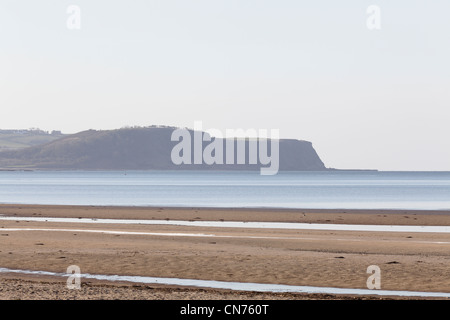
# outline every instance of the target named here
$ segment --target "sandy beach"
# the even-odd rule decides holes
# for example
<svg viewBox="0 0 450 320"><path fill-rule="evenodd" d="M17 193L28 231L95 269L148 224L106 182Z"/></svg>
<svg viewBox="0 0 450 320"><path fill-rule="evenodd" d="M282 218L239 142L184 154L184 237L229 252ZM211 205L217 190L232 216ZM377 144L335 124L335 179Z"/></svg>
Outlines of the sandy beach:
<svg viewBox="0 0 450 320"><path fill-rule="evenodd" d="M83 273L109 275L123 275L308 286L367 289L367 266L374 265L381 267L381 289L432 292L450 292L450 233L341 231L337 230L299 230L267 228L255 229L109 223L108 224L14 220L0 220L0 268L46 271L62 273L71 265L78 265ZM40 217L200 221L233 221L363 225L450 226L450 212L440 211L370 210L298 210L250 209L164 208L65 206L20 205L0 205L0 217ZM296 293L263 293L161 285L150 285L83 279L80 290L67 290L65 279L48 276L27 275L16 273L0 273L0 299L380 299L379 296L328 295Z"/></svg>

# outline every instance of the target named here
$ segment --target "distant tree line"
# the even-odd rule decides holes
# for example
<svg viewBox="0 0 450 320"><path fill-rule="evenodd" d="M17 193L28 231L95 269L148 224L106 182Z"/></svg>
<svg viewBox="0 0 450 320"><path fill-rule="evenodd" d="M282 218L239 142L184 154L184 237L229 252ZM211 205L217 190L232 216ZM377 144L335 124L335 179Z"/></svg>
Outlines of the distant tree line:
<svg viewBox="0 0 450 320"><path fill-rule="evenodd" d="M14 129L4 130L0 129L0 134L31 134L38 135L36 134L43 135L60 135L63 133L60 131L55 131L57 130L50 131L46 131L39 128L30 128L28 129Z"/></svg>

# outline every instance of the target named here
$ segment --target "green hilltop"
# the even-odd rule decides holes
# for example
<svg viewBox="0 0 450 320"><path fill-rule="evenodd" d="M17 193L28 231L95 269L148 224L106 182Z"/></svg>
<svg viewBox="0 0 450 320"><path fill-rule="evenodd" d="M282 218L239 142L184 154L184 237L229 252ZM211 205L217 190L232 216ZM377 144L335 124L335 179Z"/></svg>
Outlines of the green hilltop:
<svg viewBox="0 0 450 320"><path fill-rule="evenodd" d="M21 130L0 130L0 151L15 150L23 149L29 147L46 144L53 141L63 137L64 135L59 131L55 131L49 132L38 129L31 128L33 129Z"/></svg>

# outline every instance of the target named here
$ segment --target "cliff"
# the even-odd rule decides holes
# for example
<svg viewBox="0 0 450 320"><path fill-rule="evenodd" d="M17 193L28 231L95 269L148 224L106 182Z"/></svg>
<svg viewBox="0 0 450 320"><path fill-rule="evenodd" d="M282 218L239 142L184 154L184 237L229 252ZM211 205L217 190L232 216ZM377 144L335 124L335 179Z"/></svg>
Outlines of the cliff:
<svg viewBox="0 0 450 320"><path fill-rule="evenodd" d="M258 170L264 166L259 160L256 164L249 164L249 155L250 145L248 140L245 141L245 163L238 164L210 164L187 164L175 165L172 160L174 146L180 147L181 140L172 141L172 134L176 128L166 127L147 127L145 128L136 128L100 131L91 130L69 135L42 145L34 146L18 150L0 152L0 168L7 169L36 169L59 170L196 170ZM319 157L310 142L290 139L280 139L279 144L279 170L306 171L327 170ZM229 150L225 150L227 140L217 139L223 146L224 159ZM192 163L194 163L195 143L191 142ZM238 150L236 139L234 149L234 158L237 159ZM200 152L204 152L209 142L203 142ZM269 141L268 145L270 154L271 146ZM193 130L188 132L193 136ZM211 154L216 155L217 150Z"/></svg>

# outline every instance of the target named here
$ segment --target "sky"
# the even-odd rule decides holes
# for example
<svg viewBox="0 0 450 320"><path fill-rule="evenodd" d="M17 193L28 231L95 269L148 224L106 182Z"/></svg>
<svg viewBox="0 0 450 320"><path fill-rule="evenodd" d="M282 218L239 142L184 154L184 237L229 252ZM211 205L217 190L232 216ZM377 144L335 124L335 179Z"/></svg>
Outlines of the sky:
<svg viewBox="0 0 450 320"><path fill-rule="evenodd" d="M166 125L193 128L195 121L202 121L204 129L278 129L281 138L310 140L327 167L345 169L450 171L450 40L450 2L446 0L340 0L303 1L299 0L95 0L21 0L0 0L0 129L25 129L33 127L70 133L91 129L104 130L132 126ZM379 9L379 15L368 9L372 5ZM68 10L73 5L78 11Z"/></svg>

